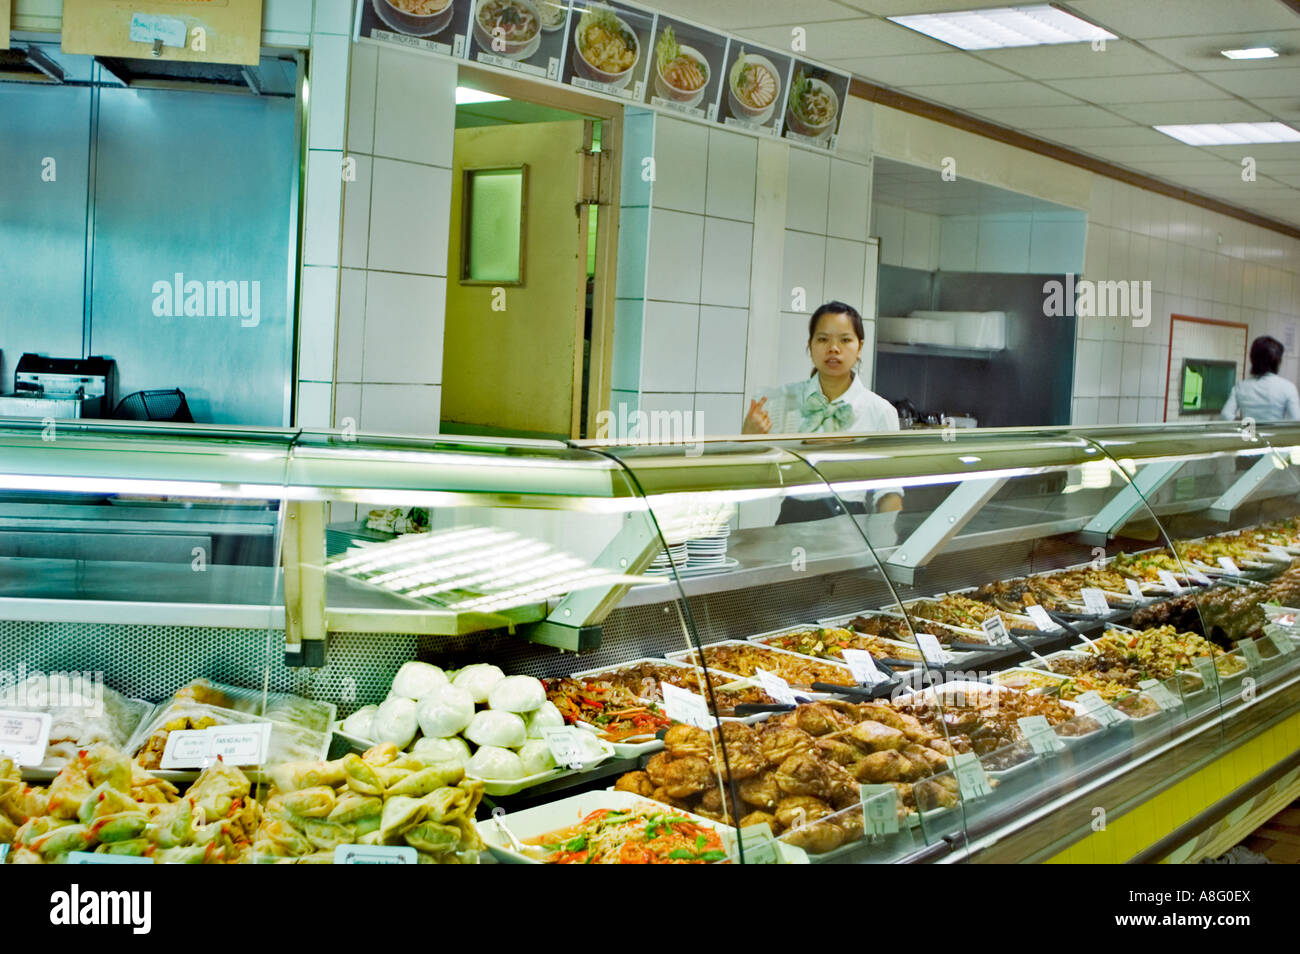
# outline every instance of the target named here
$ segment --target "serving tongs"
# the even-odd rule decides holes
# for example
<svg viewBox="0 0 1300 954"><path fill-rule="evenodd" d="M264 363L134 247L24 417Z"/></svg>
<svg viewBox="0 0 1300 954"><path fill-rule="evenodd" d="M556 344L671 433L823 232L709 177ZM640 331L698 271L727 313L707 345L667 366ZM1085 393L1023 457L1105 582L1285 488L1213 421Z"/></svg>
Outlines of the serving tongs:
<svg viewBox="0 0 1300 954"><path fill-rule="evenodd" d="M869 701L891 695L894 689L903 684L896 677L867 686L858 685L849 686L819 682L814 682L811 688L817 691L864 699Z"/></svg>

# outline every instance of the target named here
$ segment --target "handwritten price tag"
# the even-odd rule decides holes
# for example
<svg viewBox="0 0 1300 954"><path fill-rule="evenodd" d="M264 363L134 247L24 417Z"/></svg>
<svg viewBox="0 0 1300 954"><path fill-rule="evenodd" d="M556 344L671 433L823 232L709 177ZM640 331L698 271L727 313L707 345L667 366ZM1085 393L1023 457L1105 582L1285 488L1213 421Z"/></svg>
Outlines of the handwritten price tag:
<svg viewBox="0 0 1300 954"><path fill-rule="evenodd" d="M925 633L916 633L916 639L919 650L928 664L935 667L941 667L949 660L949 656L942 648L937 638L931 634Z"/></svg>
<svg viewBox="0 0 1300 954"><path fill-rule="evenodd" d="M1130 578L1125 580L1129 594L1138 601L1144 600L1145 596L1138 581Z"/></svg>
<svg viewBox="0 0 1300 954"><path fill-rule="evenodd" d="M406 846L367 846L351 844L336 846L333 864L419 864L416 849Z"/></svg>
<svg viewBox="0 0 1300 954"><path fill-rule="evenodd" d="M1139 687L1163 710L1174 710L1180 707L1181 703L1178 697L1173 694L1167 686L1155 679L1139 680Z"/></svg>
<svg viewBox="0 0 1300 954"><path fill-rule="evenodd" d="M976 754L972 752L967 752L948 757L947 760L957 779L961 795L965 799L974 799L991 794L992 788L986 773Z"/></svg>
<svg viewBox="0 0 1300 954"><path fill-rule="evenodd" d="M48 713L9 711L0 711L0 755L11 757L18 766L37 766L44 761L53 716Z"/></svg>
<svg viewBox="0 0 1300 954"><path fill-rule="evenodd" d="M582 735L589 735L584 730L569 726L562 727L550 727L543 729L544 739L553 758L558 765L580 770L583 765L586 749Z"/></svg>
<svg viewBox="0 0 1300 954"><path fill-rule="evenodd" d="M743 859L745 864L775 864L779 861L777 844L769 823L760 823L739 829L740 846L743 850Z"/></svg>
<svg viewBox="0 0 1300 954"><path fill-rule="evenodd" d="M1165 588L1174 593L1178 593L1182 591L1182 587L1171 571L1165 570L1159 570L1158 575L1160 582Z"/></svg>
<svg viewBox="0 0 1300 954"><path fill-rule="evenodd" d="M1025 612L1033 622L1037 629L1044 632L1048 632L1056 630L1060 628L1051 618L1045 609L1037 604L1026 606Z"/></svg>
<svg viewBox="0 0 1300 954"><path fill-rule="evenodd" d="M842 655L845 662L849 667L855 680L861 685L870 686L889 680L890 676L880 671L870 653L862 650L844 649Z"/></svg>
<svg viewBox="0 0 1300 954"><path fill-rule="evenodd" d="M1240 575L1241 571L1233 559L1226 556L1222 556L1217 559L1219 564L1227 573L1235 575Z"/></svg>
<svg viewBox="0 0 1300 954"><path fill-rule="evenodd" d="M1217 688L1219 684L1219 674L1216 666L1212 658L1205 656L1198 656L1193 658L1193 663L1203 682L1207 688Z"/></svg>
<svg viewBox="0 0 1300 954"><path fill-rule="evenodd" d="M1040 755L1050 755L1065 748L1063 741L1058 737L1045 716L1038 715L1019 718L1017 722L1025 739L1036 753Z"/></svg>
<svg viewBox="0 0 1300 954"><path fill-rule="evenodd" d="M874 836L897 833L900 829L899 824L899 805L898 790L891 784L862 784L860 788L860 798L863 811L865 833Z"/></svg>
<svg viewBox="0 0 1300 954"><path fill-rule="evenodd" d="M1264 665L1264 660L1256 643L1253 638L1244 638L1238 641L1237 646L1248 665L1253 670L1260 670Z"/></svg>
<svg viewBox="0 0 1300 954"><path fill-rule="evenodd" d="M1110 614L1111 610L1105 594L1102 590L1094 588L1082 588L1081 593L1086 613L1090 615L1106 616Z"/></svg>
<svg viewBox="0 0 1300 954"><path fill-rule="evenodd" d="M794 693L787 682L782 678L759 668L755 668L755 677L765 692L779 703L797 705L798 701Z"/></svg>
<svg viewBox="0 0 1300 954"><path fill-rule="evenodd" d="M981 622L982 628L991 645L1005 646L1012 643L1010 635L1000 614L995 614Z"/></svg>
<svg viewBox="0 0 1300 954"><path fill-rule="evenodd" d="M1076 697L1075 701L1083 706L1085 714L1097 720L1104 726L1110 726L1122 721L1122 716L1115 710L1095 691L1087 691Z"/></svg>
<svg viewBox="0 0 1300 954"><path fill-rule="evenodd" d="M661 688L665 713L671 720L703 729L709 729L716 726L716 720L710 715L706 701L703 697L663 681Z"/></svg>
<svg viewBox="0 0 1300 954"><path fill-rule="evenodd" d="M1270 624L1265 626L1265 632L1281 654L1286 655L1294 652L1296 647L1294 642L1281 627L1275 626Z"/></svg>
<svg viewBox="0 0 1300 954"><path fill-rule="evenodd" d="M205 768L219 757L229 765L246 766L261 764L264 760L272 728L270 722L233 726L215 726L200 730L177 730L169 733L159 768L167 770Z"/></svg>

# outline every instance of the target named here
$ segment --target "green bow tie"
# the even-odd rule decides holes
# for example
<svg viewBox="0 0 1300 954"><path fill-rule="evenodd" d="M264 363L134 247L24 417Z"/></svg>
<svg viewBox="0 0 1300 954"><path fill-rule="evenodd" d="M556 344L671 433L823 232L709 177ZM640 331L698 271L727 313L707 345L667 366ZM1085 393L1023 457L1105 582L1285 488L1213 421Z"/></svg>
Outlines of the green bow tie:
<svg viewBox="0 0 1300 954"><path fill-rule="evenodd" d="M818 389L806 399L801 410L801 433L815 433L825 431L841 431L847 429L853 421L854 415L853 409L847 402L840 400L831 403Z"/></svg>

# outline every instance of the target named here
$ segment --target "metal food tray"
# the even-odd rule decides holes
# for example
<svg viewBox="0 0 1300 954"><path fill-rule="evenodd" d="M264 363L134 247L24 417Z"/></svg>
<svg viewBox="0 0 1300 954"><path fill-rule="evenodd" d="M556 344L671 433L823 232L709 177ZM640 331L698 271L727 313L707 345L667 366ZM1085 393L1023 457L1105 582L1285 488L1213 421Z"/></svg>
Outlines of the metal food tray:
<svg viewBox="0 0 1300 954"><path fill-rule="evenodd" d="M844 663L804 655L776 647L764 646L764 651L791 656L797 659L829 666L849 674L852 680L851 668ZM792 684L791 689L801 696L806 696L813 700L834 698L835 694L818 691ZM749 640L725 640L702 646L700 660L703 665L702 650L720 646L753 646ZM668 659L680 662L684 662L698 651L691 649L667 654ZM710 667L708 671L730 676L738 680L747 680L753 682L753 678ZM858 685L856 681L845 685L845 690L854 690Z"/></svg>
<svg viewBox="0 0 1300 954"><path fill-rule="evenodd" d="M603 755L590 763L584 763L581 769L556 768L545 772L510 780L496 780L482 779L485 794L495 797L503 797L513 795L532 787L558 779L580 775L615 756L614 747L608 742L595 736L595 741L600 745ZM467 773L467 777L480 778Z"/></svg>
<svg viewBox="0 0 1300 954"><path fill-rule="evenodd" d="M847 624L853 619L859 617L884 616L893 619L905 619L901 615L881 610L869 610L861 612L841 615L836 617L819 620L817 626L849 629L856 632ZM943 648L948 658L947 662L960 664L978 657L982 653L971 651L961 651ZM920 650L916 643L893 640L886 637L872 636L885 644L898 646L899 648L920 654ZM900 658L896 661L915 667L924 665L924 659L914 660Z"/></svg>
<svg viewBox="0 0 1300 954"><path fill-rule="evenodd" d="M644 663L666 665L698 672L698 667L684 663L675 659L659 657L644 657L574 673L569 677L575 679L587 679ZM711 668L709 672L728 677L729 682L713 687L717 690L729 688L750 687L758 686L753 680ZM719 716L721 722L738 722L746 724L755 724L768 718L775 713L759 713L749 716ZM662 704L661 701L648 700L643 697L636 697L642 701Z"/></svg>

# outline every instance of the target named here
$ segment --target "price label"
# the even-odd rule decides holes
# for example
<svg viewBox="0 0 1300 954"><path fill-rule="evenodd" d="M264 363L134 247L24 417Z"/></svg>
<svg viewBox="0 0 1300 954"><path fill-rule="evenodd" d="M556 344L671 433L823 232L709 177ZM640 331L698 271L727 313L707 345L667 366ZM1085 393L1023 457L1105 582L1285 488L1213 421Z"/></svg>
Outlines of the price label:
<svg viewBox="0 0 1300 954"><path fill-rule="evenodd" d="M0 756L11 757L18 766L37 766L44 761L53 716L48 713L9 711L0 711Z"/></svg>
<svg viewBox="0 0 1300 954"><path fill-rule="evenodd" d="M703 697L663 681L661 687L664 712L671 720L707 730L716 726L716 720L710 715L706 701Z"/></svg>
<svg viewBox="0 0 1300 954"><path fill-rule="evenodd" d="M333 864L418 864L417 850L407 846L373 846L351 844L336 846Z"/></svg>
<svg viewBox="0 0 1300 954"><path fill-rule="evenodd" d="M1242 572L1232 558L1226 556L1222 556L1217 559L1219 564L1228 574L1238 575Z"/></svg>
<svg viewBox="0 0 1300 954"><path fill-rule="evenodd" d="M991 644L1004 646L1012 643L1010 635L1000 614L996 613L980 623L982 628Z"/></svg>
<svg viewBox="0 0 1300 954"><path fill-rule="evenodd" d="M935 667L941 667L949 660L949 656L942 648L938 640L934 635L927 633L916 633L916 639L919 650L928 664Z"/></svg>
<svg viewBox="0 0 1300 954"><path fill-rule="evenodd" d="M947 760L957 779L961 796L965 799L974 799L991 794L992 787L983 767L975 753L969 752L949 756Z"/></svg>
<svg viewBox="0 0 1300 954"><path fill-rule="evenodd" d="M1131 578L1127 578L1126 583L1129 594L1137 601L1143 600L1145 596L1138 581Z"/></svg>
<svg viewBox="0 0 1300 954"><path fill-rule="evenodd" d="M1039 631L1048 632L1053 631L1060 628L1051 618L1043 607L1035 604L1026 607L1025 611L1036 627Z"/></svg>
<svg viewBox="0 0 1300 954"><path fill-rule="evenodd" d="M1166 685L1155 679L1139 680L1139 687L1163 710L1174 710L1180 707L1181 703L1178 697L1173 694Z"/></svg>
<svg viewBox="0 0 1300 954"><path fill-rule="evenodd" d="M153 860L145 857L76 851L67 853L67 863L72 864L154 864Z"/></svg>
<svg viewBox="0 0 1300 954"><path fill-rule="evenodd" d="M553 758L558 765L578 769L583 766L585 749L584 740L580 735L587 735L584 730L569 726L562 727L548 727L543 730L544 739Z"/></svg>
<svg viewBox="0 0 1300 954"><path fill-rule="evenodd" d="M1206 656L1198 656L1193 658L1193 663L1203 682L1206 687L1217 689L1219 685L1219 674L1213 659Z"/></svg>
<svg viewBox="0 0 1300 954"><path fill-rule="evenodd" d="M1100 722L1104 727L1116 724L1122 720L1122 716L1115 710L1095 691L1083 692L1074 700L1084 708L1084 713Z"/></svg>
<svg viewBox="0 0 1300 954"><path fill-rule="evenodd" d="M1110 614L1111 610L1105 594L1102 590L1094 588L1082 588L1081 593L1086 613L1090 615L1106 616Z"/></svg>
<svg viewBox="0 0 1300 954"><path fill-rule="evenodd" d="M205 768L219 757L228 764L239 766L257 765L263 763L271 732L271 722L234 726L215 726L200 730L177 730L169 733L159 768L167 770Z"/></svg>
<svg viewBox="0 0 1300 954"><path fill-rule="evenodd" d="M870 686L889 680L890 676L882 672L877 666L874 659L869 652L861 650L843 649L842 655L845 662L849 667L855 680L861 685Z"/></svg>
<svg viewBox="0 0 1300 954"><path fill-rule="evenodd" d="M1017 721L1022 733L1034 752L1040 755L1050 755L1065 748L1064 743L1057 735L1044 715L1020 717Z"/></svg>
<svg viewBox="0 0 1300 954"><path fill-rule="evenodd" d="M1266 634L1270 639L1281 654L1286 655L1295 651L1295 643L1287 633L1280 627L1270 625L1266 625L1265 630Z"/></svg>
<svg viewBox="0 0 1300 954"><path fill-rule="evenodd" d="M1212 585L1212 580L1203 573L1198 570L1190 570L1188 575L1191 580L1198 584L1206 586Z"/></svg>
<svg viewBox="0 0 1300 954"><path fill-rule="evenodd" d="M755 668L755 677L766 693L779 703L797 705L798 700L788 683L782 678L759 668Z"/></svg>
<svg viewBox="0 0 1300 954"><path fill-rule="evenodd" d="M1262 668L1264 664L1264 660L1253 638L1244 638L1238 641L1237 646L1248 665L1253 670L1257 670Z"/></svg>
<svg viewBox="0 0 1300 954"><path fill-rule="evenodd" d="M860 797L864 820L864 831L867 835L876 836L899 833L899 803L898 790L891 784L861 784L860 789Z"/></svg>
<svg viewBox="0 0 1300 954"><path fill-rule="evenodd" d="M739 829L740 846L743 850L743 859L745 864L778 864L778 847L769 823L760 823Z"/></svg>
<svg viewBox="0 0 1300 954"><path fill-rule="evenodd" d="M1294 559L1294 555L1281 546L1271 544L1267 544L1266 547L1268 553L1278 559L1288 562Z"/></svg>
<svg viewBox="0 0 1300 954"><path fill-rule="evenodd" d="M1159 570L1158 573L1159 580L1164 587L1174 593L1178 593L1182 591L1182 587L1177 580L1171 571L1165 570Z"/></svg>

